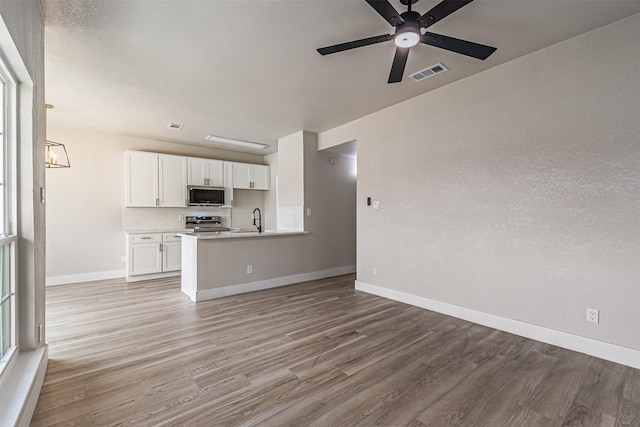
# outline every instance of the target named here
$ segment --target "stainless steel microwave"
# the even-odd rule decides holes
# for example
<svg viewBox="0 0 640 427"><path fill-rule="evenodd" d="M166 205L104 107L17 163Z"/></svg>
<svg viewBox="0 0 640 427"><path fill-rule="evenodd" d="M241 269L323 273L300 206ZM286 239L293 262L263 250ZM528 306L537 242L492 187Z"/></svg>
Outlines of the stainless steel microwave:
<svg viewBox="0 0 640 427"><path fill-rule="evenodd" d="M188 186L188 206L220 206L224 205L225 199L225 193L224 188L200 186Z"/></svg>

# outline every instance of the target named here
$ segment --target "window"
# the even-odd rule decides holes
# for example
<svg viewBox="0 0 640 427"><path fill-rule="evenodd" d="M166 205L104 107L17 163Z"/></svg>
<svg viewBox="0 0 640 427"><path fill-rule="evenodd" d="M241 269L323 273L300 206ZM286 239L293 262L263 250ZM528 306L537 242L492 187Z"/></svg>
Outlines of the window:
<svg viewBox="0 0 640 427"><path fill-rule="evenodd" d="M9 220L11 216L11 175L12 169L9 161L12 151L12 135L15 113L15 82L0 56L0 80L1 90L0 121L0 140L1 144L0 153L0 373L13 355L16 347L15 282L16 236L11 233L11 226Z"/></svg>

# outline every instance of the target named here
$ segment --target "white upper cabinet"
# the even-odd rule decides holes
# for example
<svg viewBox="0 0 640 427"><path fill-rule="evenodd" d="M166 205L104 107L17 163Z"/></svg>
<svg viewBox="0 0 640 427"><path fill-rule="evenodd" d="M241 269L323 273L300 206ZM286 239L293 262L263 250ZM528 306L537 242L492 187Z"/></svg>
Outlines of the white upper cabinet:
<svg viewBox="0 0 640 427"><path fill-rule="evenodd" d="M157 206L166 207L182 207L186 206L187 196L187 158L182 156L168 155L158 154L159 173L158 190L159 198Z"/></svg>
<svg viewBox="0 0 640 427"><path fill-rule="evenodd" d="M239 189L251 189L251 165L242 163L233 163L233 187Z"/></svg>
<svg viewBox="0 0 640 427"><path fill-rule="evenodd" d="M223 162L224 161L198 158L188 158L188 185L197 185L219 187L224 187L224 171Z"/></svg>
<svg viewBox="0 0 640 427"><path fill-rule="evenodd" d="M125 153L125 207L184 207L188 205L187 185L198 185L225 188L225 205L234 206L233 189L270 190L270 166L263 165L229 162L212 159L206 159L138 151L127 151Z"/></svg>
<svg viewBox="0 0 640 427"><path fill-rule="evenodd" d="M158 167L158 155L154 153L143 152L127 151L125 154L125 181L126 185L125 192L125 206L130 207L153 207L158 205L158 182L159 178Z"/></svg>
<svg viewBox="0 0 640 427"><path fill-rule="evenodd" d="M233 163L233 187L237 189L269 190L270 186L270 170L269 166L240 163Z"/></svg>
<svg viewBox="0 0 640 427"><path fill-rule="evenodd" d="M233 177L233 169L234 162L224 162L224 177L225 199L225 205L234 207Z"/></svg>
<svg viewBox="0 0 640 427"><path fill-rule="evenodd" d="M270 190L270 167L263 165L253 165L253 188L259 190Z"/></svg>
<svg viewBox="0 0 640 427"><path fill-rule="evenodd" d="M125 207L186 207L187 175L187 163L185 157L145 152L125 151Z"/></svg>

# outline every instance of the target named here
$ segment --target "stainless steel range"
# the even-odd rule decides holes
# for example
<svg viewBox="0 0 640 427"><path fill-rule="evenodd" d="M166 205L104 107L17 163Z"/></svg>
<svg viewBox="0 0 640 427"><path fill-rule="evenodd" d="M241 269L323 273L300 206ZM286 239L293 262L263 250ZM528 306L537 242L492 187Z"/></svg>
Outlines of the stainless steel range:
<svg viewBox="0 0 640 427"><path fill-rule="evenodd" d="M219 216L185 216L185 228L191 230L195 232L217 232L230 231L230 228L222 226L222 218Z"/></svg>

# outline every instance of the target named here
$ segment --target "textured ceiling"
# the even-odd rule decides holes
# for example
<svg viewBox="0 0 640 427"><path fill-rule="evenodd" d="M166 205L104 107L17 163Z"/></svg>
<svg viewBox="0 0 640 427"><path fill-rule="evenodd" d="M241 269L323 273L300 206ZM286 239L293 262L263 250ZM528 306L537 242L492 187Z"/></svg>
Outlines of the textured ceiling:
<svg viewBox="0 0 640 427"><path fill-rule="evenodd" d="M476 0L431 27L430 31L497 47L497 51L485 62L424 45L412 47L402 83L386 84L394 52L392 41L323 57L314 50L319 47L392 32L392 28L363 0L216 1L212 0L43 0L45 12L46 101L57 107L49 113L49 122L58 127L88 128L151 139L265 154L277 151L277 139L300 130L323 131L577 35L640 12L640 0ZM269 144L266 150L235 148L203 140L208 134ZM409 79L408 74L440 62L451 70L419 83ZM437 1L420 0L413 8L422 14L436 5ZM185 125L182 131L166 129L169 122ZM390 0L399 12L405 10L398 0Z"/></svg>

